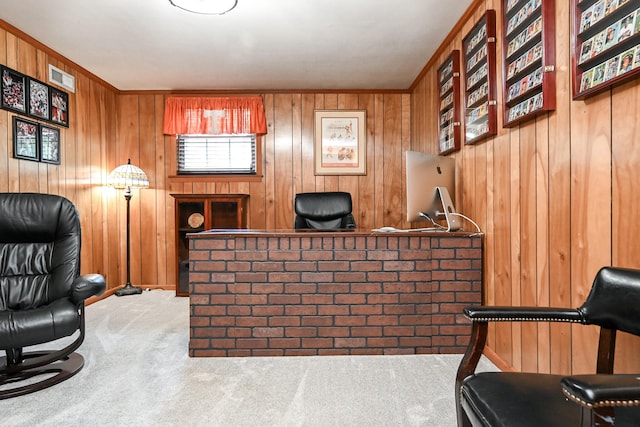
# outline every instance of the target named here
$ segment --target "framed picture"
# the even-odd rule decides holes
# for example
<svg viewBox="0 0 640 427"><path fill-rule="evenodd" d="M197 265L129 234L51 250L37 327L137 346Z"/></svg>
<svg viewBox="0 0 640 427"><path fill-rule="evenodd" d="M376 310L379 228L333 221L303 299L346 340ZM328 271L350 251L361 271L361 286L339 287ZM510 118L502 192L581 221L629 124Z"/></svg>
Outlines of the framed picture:
<svg viewBox="0 0 640 427"><path fill-rule="evenodd" d="M50 87L50 98L51 118L51 122L67 127L69 126L69 105L68 94L55 88Z"/></svg>
<svg viewBox="0 0 640 427"><path fill-rule="evenodd" d="M27 79L25 75L6 67L0 65L1 79L1 83L0 81L2 95L0 105L4 109L6 109L20 113L25 114L27 113L27 101L26 97L27 89Z"/></svg>
<svg viewBox="0 0 640 427"><path fill-rule="evenodd" d="M28 81L29 90L28 105L28 115L37 118L46 120L50 120L50 109L49 86L37 80L29 78Z"/></svg>
<svg viewBox="0 0 640 427"><path fill-rule="evenodd" d="M45 163L60 164L60 129L44 125L40 125L40 160Z"/></svg>
<svg viewBox="0 0 640 427"><path fill-rule="evenodd" d="M13 148L14 158L36 161L39 161L39 146L38 142L39 136L39 127L38 123L33 122L14 116L13 119Z"/></svg>
<svg viewBox="0 0 640 427"><path fill-rule="evenodd" d="M315 175L366 175L366 111L332 110L316 110L314 125L314 147Z"/></svg>

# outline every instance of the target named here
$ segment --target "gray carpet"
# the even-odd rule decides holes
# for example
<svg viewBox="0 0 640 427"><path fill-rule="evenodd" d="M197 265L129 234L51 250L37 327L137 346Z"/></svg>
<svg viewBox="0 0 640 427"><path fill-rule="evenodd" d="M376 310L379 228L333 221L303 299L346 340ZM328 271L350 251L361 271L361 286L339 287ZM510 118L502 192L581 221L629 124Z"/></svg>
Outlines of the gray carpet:
<svg viewBox="0 0 640 427"><path fill-rule="evenodd" d="M87 307L87 336L79 351L85 358L85 368L70 380L31 395L0 401L0 425L5 426L329 426L455 426L454 379L460 355L282 357L278 358L189 358L187 354L188 338L188 298L176 298L171 291L152 291L135 296L111 297ZM482 370L494 370L493 364L483 359Z"/></svg>

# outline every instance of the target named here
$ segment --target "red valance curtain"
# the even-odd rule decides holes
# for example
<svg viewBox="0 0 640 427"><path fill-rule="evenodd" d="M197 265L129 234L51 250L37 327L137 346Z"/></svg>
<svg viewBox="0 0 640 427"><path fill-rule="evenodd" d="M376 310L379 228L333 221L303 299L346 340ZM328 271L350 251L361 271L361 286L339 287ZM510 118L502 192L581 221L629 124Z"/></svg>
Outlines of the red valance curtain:
<svg viewBox="0 0 640 427"><path fill-rule="evenodd" d="M163 132L170 135L185 134L267 134L267 129L263 101L262 97L256 96L254 97L168 97L165 102L164 123Z"/></svg>

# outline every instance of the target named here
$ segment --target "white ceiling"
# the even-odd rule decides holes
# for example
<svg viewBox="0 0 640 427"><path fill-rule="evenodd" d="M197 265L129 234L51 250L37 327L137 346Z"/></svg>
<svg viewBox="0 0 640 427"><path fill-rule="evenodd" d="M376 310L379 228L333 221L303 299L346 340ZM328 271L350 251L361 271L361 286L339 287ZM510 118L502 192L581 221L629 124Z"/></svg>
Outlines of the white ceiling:
<svg viewBox="0 0 640 427"><path fill-rule="evenodd" d="M389 89L408 89L446 36L473 0L238 0L237 8L221 16L191 14L175 7L165 0L0 0L0 18L69 59L120 90L194 90Z"/></svg>

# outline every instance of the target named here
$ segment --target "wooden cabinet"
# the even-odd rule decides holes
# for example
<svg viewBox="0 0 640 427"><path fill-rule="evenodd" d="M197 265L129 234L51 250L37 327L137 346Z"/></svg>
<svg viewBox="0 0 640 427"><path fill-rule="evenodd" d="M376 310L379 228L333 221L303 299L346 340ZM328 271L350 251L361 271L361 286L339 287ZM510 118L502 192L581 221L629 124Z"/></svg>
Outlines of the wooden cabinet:
<svg viewBox="0 0 640 427"><path fill-rule="evenodd" d="M219 194L215 195L193 194L170 194L175 200L176 258L177 267L176 290L176 296L189 296L189 250L187 234L212 229L241 229L247 227L247 205L249 196L244 194Z"/></svg>
<svg viewBox="0 0 640 427"><path fill-rule="evenodd" d="M497 133L496 69L496 21L495 10L487 10L485 14L476 24L463 40L465 79L465 112L464 116L465 130L465 144L473 144Z"/></svg>
<svg viewBox="0 0 640 427"><path fill-rule="evenodd" d="M449 153L460 149L460 130L461 126L460 117L460 50L454 50L438 69L438 77L440 98L439 121L439 151L441 155Z"/></svg>
<svg viewBox="0 0 640 427"><path fill-rule="evenodd" d="M555 0L504 0L503 15L503 32L504 36L503 53L503 73L505 85L503 91L504 118L503 122L505 127L511 127L542 114L555 109Z"/></svg>
<svg viewBox="0 0 640 427"><path fill-rule="evenodd" d="M637 1L625 0L572 0L572 42L573 46L572 67L573 99L582 99L638 76L640 72L640 9Z"/></svg>

